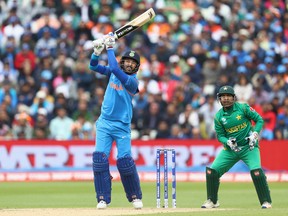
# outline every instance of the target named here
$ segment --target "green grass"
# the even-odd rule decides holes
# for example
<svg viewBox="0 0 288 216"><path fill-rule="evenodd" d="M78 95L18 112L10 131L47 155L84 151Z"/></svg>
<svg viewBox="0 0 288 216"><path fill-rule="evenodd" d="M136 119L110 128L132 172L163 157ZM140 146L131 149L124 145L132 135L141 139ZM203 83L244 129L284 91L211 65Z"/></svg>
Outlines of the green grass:
<svg viewBox="0 0 288 216"><path fill-rule="evenodd" d="M93 182L29 182L25 183L13 182L2 182L0 185L0 209L9 208L92 208L96 206ZM288 183L269 183L273 202L273 208L265 210L260 209L259 202L252 182L248 183L232 183L222 182L219 191L220 208L229 210L221 211L209 211L186 213L166 213L165 215L177 216L178 215L230 215L251 215L255 216L260 215L282 215L288 215ZM177 185L177 208L199 208L206 198L206 193L205 182L198 183L192 182L179 182ZM122 186L120 182L113 182L112 197L112 202L109 208L120 207L131 207L131 204L127 202ZM155 183L146 183L142 183L143 199L144 206L148 208L154 208L156 203L155 189L156 189ZM168 203L171 205L171 198Z"/></svg>

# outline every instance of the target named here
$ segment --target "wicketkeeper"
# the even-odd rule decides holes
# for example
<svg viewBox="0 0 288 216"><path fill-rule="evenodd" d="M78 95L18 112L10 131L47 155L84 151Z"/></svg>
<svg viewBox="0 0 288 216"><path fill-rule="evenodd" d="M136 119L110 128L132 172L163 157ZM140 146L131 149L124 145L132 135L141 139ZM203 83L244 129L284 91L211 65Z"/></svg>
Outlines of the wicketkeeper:
<svg viewBox="0 0 288 216"><path fill-rule="evenodd" d="M224 145L224 149L218 154L211 166L206 168L206 177L207 199L201 207L202 208L215 208L219 207L218 196L218 191L220 183L220 177L225 173L230 170L231 167L241 159L249 168L252 179L261 205L263 209L270 208L272 207L271 202L270 191L267 182L266 177L261 167L259 144L259 134L263 127L264 122L261 116L252 108L247 104L243 104L236 102L236 98L234 90L231 86L224 86L220 88L217 98L220 102L223 108L216 113L214 120L217 139ZM251 121L255 121L255 126L252 127Z"/></svg>
<svg viewBox="0 0 288 216"><path fill-rule="evenodd" d="M117 167L120 174L122 183L125 190L128 201L133 203L134 208L139 209L143 208L142 197L142 193L138 174L135 163L131 155L131 130L130 128L132 116L132 98L138 91L138 82L136 75L140 65L140 57L135 51L128 51L121 57L120 66L117 62L113 48L115 44L115 39L112 32L103 38L93 41L94 52L91 57L90 62L90 69L100 73L109 77L109 82L106 89L101 109L101 114L96 122L96 146L93 155L93 162L94 184L98 203L97 206L98 209L105 209L111 201L111 180L108 160L112 146L113 141L116 141L117 153ZM106 47L108 58L108 62L109 66L98 65L98 59L105 46Z"/></svg>

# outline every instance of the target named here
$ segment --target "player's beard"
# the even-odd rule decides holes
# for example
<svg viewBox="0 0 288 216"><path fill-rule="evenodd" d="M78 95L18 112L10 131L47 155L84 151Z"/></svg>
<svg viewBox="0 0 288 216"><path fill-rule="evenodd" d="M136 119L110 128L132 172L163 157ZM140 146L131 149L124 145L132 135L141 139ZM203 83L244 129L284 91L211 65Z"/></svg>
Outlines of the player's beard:
<svg viewBox="0 0 288 216"><path fill-rule="evenodd" d="M233 106L233 105L235 101L234 97L232 98L226 99L224 100L220 99L221 105L226 109L228 109Z"/></svg>
<svg viewBox="0 0 288 216"><path fill-rule="evenodd" d="M126 74L130 74L128 75L135 73L133 71L133 67L131 66L124 66L124 70Z"/></svg>

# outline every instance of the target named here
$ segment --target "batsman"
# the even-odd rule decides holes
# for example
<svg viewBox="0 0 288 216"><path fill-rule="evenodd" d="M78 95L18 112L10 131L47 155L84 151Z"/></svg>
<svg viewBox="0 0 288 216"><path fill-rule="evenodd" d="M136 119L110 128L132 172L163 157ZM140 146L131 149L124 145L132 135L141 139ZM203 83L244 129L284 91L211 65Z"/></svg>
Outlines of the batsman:
<svg viewBox="0 0 288 216"><path fill-rule="evenodd" d="M142 198L142 193L138 174L135 163L131 155L131 128L130 130L132 115L132 98L138 91L138 81L136 75L140 65L140 57L135 51L128 51L122 56L119 65L116 59L114 51L115 42L115 38L112 32L103 38L93 41L93 47L94 51L91 57L89 68L93 71L100 73L109 77L109 81L105 93L103 102L101 108L101 114L96 122L96 146L93 155L93 164L94 184L98 203L97 206L98 209L105 209L111 203L111 193L112 187L109 165L109 158L113 142L116 141L117 153L117 166L128 201L132 202L134 209L140 209L143 207ZM108 58L108 66L98 64L99 56L106 46Z"/></svg>
<svg viewBox="0 0 288 216"><path fill-rule="evenodd" d="M218 196L218 191L220 183L220 177L229 170L236 163L241 159L249 168L250 172L258 197L261 207L264 209L272 207L272 203L269 188L265 174L261 167L261 163L259 147L259 134L263 127L264 122L261 116L252 108L247 104L243 104L236 102L236 97L234 90L231 86L222 86L219 90L217 97L218 101L221 103L222 107L216 114L214 120L217 139L222 143L224 147L214 160L211 166L206 168L206 179L207 199L201 207L202 208L215 208L219 207ZM251 120L255 122L255 126L253 128Z"/></svg>

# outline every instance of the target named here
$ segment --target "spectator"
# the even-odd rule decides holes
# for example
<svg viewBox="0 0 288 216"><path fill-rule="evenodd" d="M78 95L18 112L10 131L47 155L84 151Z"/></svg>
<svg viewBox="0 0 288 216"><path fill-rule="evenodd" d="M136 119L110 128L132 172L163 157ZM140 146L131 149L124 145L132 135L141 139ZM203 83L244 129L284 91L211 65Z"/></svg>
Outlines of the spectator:
<svg viewBox="0 0 288 216"><path fill-rule="evenodd" d="M189 67L189 69L187 73L191 80L191 81L197 85L199 85L203 79L203 74L201 73L201 69L199 63L198 63L196 58L195 57L191 57L187 59L187 63Z"/></svg>
<svg viewBox="0 0 288 216"><path fill-rule="evenodd" d="M265 90L261 87L263 86L259 86L255 88L253 88L253 90L252 97L256 99L256 104L263 104L263 103L268 101L268 97L269 93Z"/></svg>
<svg viewBox="0 0 288 216"><path fill-rule="evenodd" d="M61 24L58 18L54 12L53 14L53 10L57 10L57 4L54 8L45 7L41 16L35 19L31 20L31 29L33 34L36 33L38 39L42 38L44 31L48 29L53 38L56 38L58 35L58 31L57 31L60 27ZM51 0L46 0L45 2L46 4L50 4ZM59 6L61 6L61 4L58 5Z"/></svg>
<svg viewBox="0 0 288 216"><path fill-rule="evenodd" d="M30 48L29 44L24 43L23 45L22 43L22 47L21 51L16 54L15 59L15 67L16 69L21 71L23 70L24 62L26 62L28 61L30 65L32 71L34 71L34 70L36 66L36 57L34 53Z"/></svg>
<svg viewBox="0 0 288 216"><path fill-rule="evenodd" d="M11 68L10 63L9 65L9 61L8 59L4 59L2 71L0 68L0 82L3 82L5 80L9 80L13 86L16 86L19 73L18 74L18 70Z"/></svg>
<svg viewBox="0 0 288 216"><path fill-rule="evenodd" d="M199 139L209 139L209 136L207 130L206 121L205 123L203 114L199 113L199 137L200 135Z"/></svg>
<svg viewBox="0 0 288 216"><path fill-rule="evenodd" d="M0 104L3 103L5 103L7 106L7 110L11 115L15 114L17 106L18 100L17 96L17 92L15 88L13 88L10 81L9 80L5 80L2 82L2 86L0 89Z"/></svg>
<svg viewBox="0 0 288 216"><path fill-rule="evenodd" d="M204 104L206 100L204 95L201 91L200 89L195 89L195 91L191 100L191 104L190 102L191 106L195 109L198 109L200 107Z"/></svg>
<svg viewBox="0 0 288 216"><path fill-rule="evenodd" d="M266 72L267 68L265 64L259 64L257 67L257 72L252 78L252 82L254 87L262 87L264 90L269 91L270 91L273 84L272 81L271 75Z"/></svg>
<svg viewBox="0 0 288 216"><path fill-rule="evenodd" d="M258 57L254 57L254 55L253 51L249 53L251 54L244 57L244 65L246 70L245 72L247 73L245 73L248 79L250 80L251 78L257 71L255 61L256 63L256 59L254 59ZM239 71L238 72L239 74Z"/></svg>
<svg viewBox="0 0 288 216"><path fill-rule="evenodd" d="M82 61L81 62L77 62L76 65L75 71L73 74L73 79L76 83L77 84L77 88L82 88L84 91L89 92L92 90L92 85L94 80L94 76L88 68L86 62Z"/></svg>
<svg viewBox="0 0 288 216"><path fill-rule="evenodd" d="M270 91L268 96L268 100L271 101L276 97L279 99L278 105L281 105L284 101L285 98L287 94L285 92L283 88L281 89L280 85L279 83L275 83L272 87L272 91Z"/></svg>
<svg viewBox="0 0 288 216"><path fill-rule="evenodd" d="M90 0L83 0L80 5L78 5L77 9L79 16L80 14L81 21L86 24L88 28L89 27L93 24L90 22L94 22L95 21L94 17L94 13L93 6Z"/></svg>
<svg viewBox="0 0 288 216"><path fill-rule="evenodd" d="M82 117L83 115L84 120L87 121L92 121L93 119L93 114L89 109L88 104L88 100L86 99L81 99L78 101L78 105L77 108L72 114L72 118L75 122L81 114Z"/></svg>
<svg viewBox="0 0 288 216"><path fill-rule="evenodd" d="M277 118L276 126L275 131L275 138L278 139L288 139L288 107L287 104L284 108L283 113L280 113Z"/></svg>
<svg viewBox="0 0 288 216"><path fill-rule="evenodd" d="M100 15L98 18L96 25L93 25L95 26L91 28L91 32L94 39L99 38L100 38L108 33L113 31L113 26L110 21L109 17L108 17L104 15Z"/></svg>
<svg viewBox="0 0 288 216"><path fill-rule="evenodd" d="M88 122L85 122L82 126L80 130L80 135L79 135L81 140L94 140L95 138L95 130L93 130L93 126L92 123Z"/></svg>
<svg viewBox="0 0 288 216"><path fill-rule="evenodd" d="M258 114L259 112L259 114L261 117L263 113L263 109L260 103L257 103L257 102L256 98L252 96L253 97L250 97L248 101L248 105L254 109Z"/></svg>
<svg viewBox="0 0 288 216"><path fill-rule="evenodd" d="M146 93L151 94L158 94L159 92L159 88L158 83L153 77L153 75L150 70L146 69L147 70L143 70L141 74L142 79L140 80L139 81L139 90L146 94Z"/></svg>
<svg viewBox="0 0 288 216"><path fill-rule="evenodd" d="M35 52L38 56L42 54L42 52L46 52L46 50L50 52L50 54L54 57L56 56L57 42L57 40L51 36L51 33L49 28L48 27L44 27L43 32L43 37L40 38L37 42L35 48Z"/></svg>
<svg viewBox="0 0 288 216"><path fill-rule="evenodd" d="M243 103L248 103L249 98L251 98L253 91L253 87L251 83L249 83L247 78L245 74L240 74L238 77L238 82L234 85L234 89L238 102Z"/></svg>
<svg viewBox="0 0 288 216"><path fill-rule="evenodd" d="M41 108L45 108L49 114L51 114L54 108L54 104L50 102L47 98L47 93L43 90L41 90L36 93L36 97L33 102L33 103L30 108L30 116L31 114L34 118L36 116L39 109Z"/></svg>
<svg viewBox="0 0 288 216"><path fill-rule="evenodd" d="M34 38L33 34L32 34L30 29L25 29L25 30L21 37L20 46L21 48L23 45L24 44L28 44L30 48L30 49L34 51L34 49L36 44L36 40L34 40Z"/></svg>
<svg viewBox="0 0 288 216"><path fill-rule="evenodd" d="M103 102L105 90L101 87L99 87L97 86L94 90L92 95L90 99L89 108L93 112L94 116L98 117L100 115L102 102Z"/></svg>
<svg viewBox="0 0 288 216"><path fill-rule="evenodd" d="M168 72L161 76L160 81L158 83L160 92L162 93L162 96L165 101L169 103L170 102L172 101L173 95L176 88L179 83L179 81L173 80L170 73Z"/></svg>
<svg viewBox="0 0 288 216"><path fill-rule="evenodd" d="M215 137L214 124L214 117L215 115L221 107L221 105L215 100L215 96L213 95L209 95L208 94L206 103L203 104L199 109L199 115L201 114L203 117L204 122L205 120L206 130L207 134L210 139L217 138Z"/></svg>
<svg viewBox="0 0 288 216"><path fill-rule="evenodd" d="M159 14L155 16L154 21L149 24L147 30L147 34L150 40L153 44L157 44L160 40L161 37L165 37L170 31L171 29L170 25L166 22L166 19L164 15L163 14Z"/></svg>
<svg viewBox="0 0 288 216"><path fill-rule="evenodd" d="M12 128L13 138L16 139L23 139L27 140L28 139L32 139L33 131L33 129L31 125L28 120L29 118L28 114L24 112L20 113L17 113L15 116L15 120L13 123Z"/></svg>
<svg viewBox="0 0 288 216"><path fill-rule="evenodd" d="M212 51L207 54L208 56L207 62L206 60L205 63L204 63L202 72L204 76L204 90L203 90L205 93L205 88L212 88L212 90L206 90L206 92L210 92L208 93L214 92L214 85L216 84L217 80L221 73L221 69L218 61L219 55L216 51Z"/></svg>
<svg viewBox="0 0 288 216"><path fill-rule="evenodd" d="M171 55L169 58L169 70L171 73L172 79L176 80L180 80L184 73L188 72L186 71L185 71L185 65L187 67L186 63L185 64L181 58L177 55Z"/></svg>
<svg viewBox="0 0 288 216"><path fill-rule="evenodd" d="M78 140L82 139L80 137L81 124L78 122L74 122L72 125L70 131L71 129L71 137L68 138L71 140Z"/></svg>
<svg viewBox="0 0 288 216"><path fill-rule="evenodd" d="M75 68L75 62L73 58L69 57L69 54L69 48L66 47L66 45L64 49L60 44L61 49L59 50L58 55L54 62L52 67L54 71L55 70L59 67L63 67L67 69L68 70L74 70ZM67 38L63 39L67 42ZM65 33L64 33L65 35L67 34Z"/></svg>
<svg viewBox="0 0 288 216"><path fill-rule="evenodd" d="M159 124L159 123L162 119L162 114L160 110L159 104L157 102L154 102L150 103L144 115L143 127L142 130L146 130L150 132L152 130L156 130Z"/></svg>
<svg viewBox="0 0 288 216"><path fill-rule="evenodd" d="M47 116L48 114L47 110L44 108L42 107L38 109L36 119L35 117L35 122L33 134L33 138L36 139L48 139L49 137L49 120Z"/></svg>
<svg viewBox="0 0 288 216"><path fill-rule="evenodd" d="M170 133L169 126L166 121L162 120L161 120L158 125L157 129L157 133L155 138L158 139L166 139L170 137Z"/></svg>
<svg viewBox="0 0 288 216"><path fill-rule="evenodd" d="M164 119L168 124L169 125L177 124L178 122L178 115L176 107L176 105L172 103L168 104L166 109L165 116L163 116Z"/></svg>
<svg viewBox="0 0 288 216"><path fill-rule="evenodd" d="M77 99L77 86L75 80L73 80L72 75L72 71L68 68L64 66L59 66L56 70L56 76L52 82L53 87L55 92L58 93L60 92L64 94L65 98L70 99Z"/></svg>
<svg viewBox="0 0 288 216"><path fill-rule="evenodd" d="M181 126L177 124L173 124L171 127L171 131L170 129L171 132L169 138L170 139L186 139L190 137L188 136L187 135L183 133Z"/></svg>
<svg viewBox="0 0 288 216"><path fill-rule="evenodd" d="M133 112L132 123L134 126L134 128L139 130L140 129L143 127L144 119L145 112L149 104L148 100L148 96L145 91L146 90L140 90L138 94L134 96L133 101Z"/></svg>
<svg viewBox="0 0 288 216"><path fill-rule="evenodd" d="M3 29L4 37L11 37L15 38L15 45L17 45L17 47L20 43L20 40L23 33L24 33L24 29L19 18L20 17L15 16L11 16L8 21L8 25L6 25Z"/></svg>
<svg viewBox="0 0 288 216"><path fill-rule="evenodd" d="M193 107L189 104L187 104L184 111L179 114L178 121L177 123L183 128L181 129L185 129L186 133L186 136L188 136L192 138L198 137L199 131L199 117L197 112L195 108L194 110Z"/></svg>
<svg viewBox="0 0 288 216"><path fill-rule="evenodd" d="M20 85L18 93L18 103L26 105L30 107L33 103L34 98L35 94L35 92L33 88L32 87L29 82L26 82L21 85Z"/></svg>
<svg viewBox="0 0 288 216"><path fill-rule="evenodd" d="M54 107L62 106L66 107L66 109L68 116L71 116L74 111L75 113L77 106L78 105L76 105L74 100L67 98L66 98L64 93L60 91L59 92L55 92L56 96L55 94L55 100Z"/></svg>
<svg viewBox="0 0 288 216"><path fill-rule="evenodd" d="M36 19L36 17L39 17L45 10L43 6L42 7L43 1L41 0L25 0L22 2L21 9L22 10L18 10L19 17L21 18L22 23L24 26L28 25L31 21L32 20Z"/></svg>
<svg viewBox="0 0 288 216"><path fill-rule="evenodd" d="M77 8L72 4L61 14L60 19L60 20L64 20L64 22L68 22L70 23L73 30L76 30L79 25L80 21L81 21L81 17L80 16L77 12Z"/></svg>
<svg viewBox="0 0 288 216"><path fill-rule="evenodd" d="M262 117L264 121L264 125L263 130L261 136L263 139L272 140L274 139L274 130L276 126L276 114L272 111L272 107L271 103L267 102L265 103L264 103L262 107L263 107L263 112Z"/></svg>
<svg viewBox="0 0 288 216"><path fill-rule="evenodd" d="M15 45L14 39L13 37L13 41L8 41L6 42L4 51L1 55L1 59L5 59L8 63L9 61L9 65L11 69L15 69L14 63L15 61L16 52L17 52Z"/></svg>
<svg viewBox="0 0 288 216"><path fill-rule="evenodd" d="M9 140L13 138L13 136L11 128L5 118L4 112L5 114L5 112L0 110L0 140Z"/></svg>
<svg viewBox="0 0 288 216"><path fill-rule="evenodd" d="M56 113L56 117L52 119L49 125L50 134L50 138L52 139L59 140L67 140L71 137L72 133L72 126L74 122L71 118L67 116L67 112L65 107L63 106L59 106L55 108Z"/></svg>

